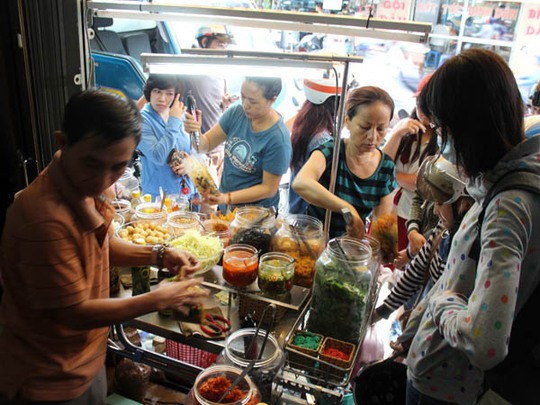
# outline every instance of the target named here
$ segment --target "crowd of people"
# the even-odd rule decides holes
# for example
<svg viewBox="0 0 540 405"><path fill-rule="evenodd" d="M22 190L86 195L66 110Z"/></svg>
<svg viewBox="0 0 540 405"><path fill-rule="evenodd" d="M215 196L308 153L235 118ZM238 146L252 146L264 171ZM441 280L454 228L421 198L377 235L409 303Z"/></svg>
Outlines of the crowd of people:
<svg viewBox="0 0 540 405"><path fill-rule="evenodd" d="M540 175L540 138L526 131L525 110L514 76L503 58L487 50L470 49L450 59L424 80L418 91L415 111L391 128L395 102L385 90L371 86L348 89L344 103L344 124L350 135L344 139L335 136L340 90L331 79L304 80L306 99L289 128L273 106L283 87L280 78L245 77L238 102L228 95L224 79L199 82L193 77L150 75L139 105L109 93L90 89L72 97L66 106L62 129L55 134L59 148L50 164L29 187L19 193L8 213L2 237L0 269L2 289L0 340L0 404L60 403L65 404L105 404L106 385L103 374L108 326L152 311L168 309L182 310L203 300L206 290L195 288L202 280L188 277L200 267L197 259L188 253L162 246L140 246L112 237L111 224L114 211L103 193L121 177L136 148L141 152L141 189L156 198L162 188L225 210L245 205L279 208L281 178L290 168L289 213L307 214L323 221L330 210L329 238L347 235L362 239L369 231L368 223L386 215L398 215L399 252L393 265L404 273L384 303L375 310L371 323L387 317L408 301L412 311L403 333L393 347L407 357L407 404L476 404L488 395L498 395L515 404L540 399L533 382L538 378L537 339L526 343L531 356L514 356L519 317L533 300L540 281L540 256L534 242L540 237L540 211L536 209L539 194L531 184L525 187L511 174L525 172ZM186 276L178 283L164 282L152 292L129 298L109 298L108 277L110 265L156 265ZM219 194L200 193L186 172L183 160L189 155L201 155L213 170ZM197 38L202 48L224 48L233 40L224 29L205 27ZM197 97L202 113L191 114L182 101L188 93ZM531 111L538 107L538 88L531 96ZM513 181L503 189L493 188L509 177ZM512 364L489 372L511 356ZM343 216L344 207L352 214L351 222Z"/></svg>

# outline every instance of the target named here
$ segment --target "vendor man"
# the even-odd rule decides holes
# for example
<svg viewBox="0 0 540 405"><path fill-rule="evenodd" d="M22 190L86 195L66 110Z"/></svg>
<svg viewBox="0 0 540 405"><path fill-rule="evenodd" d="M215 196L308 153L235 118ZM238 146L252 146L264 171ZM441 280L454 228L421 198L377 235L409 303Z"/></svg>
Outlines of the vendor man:
<svg viewBox="0 0 540 405"><path fill-rule="evenodd" d="M90 90L72 96L65 109L62 131L54 134L59 148L50 164L32 183L18 195L8 211L0 249L0 264L3 294L0 310L0 404L32 404L48 402L66 405L105 405L107 389L104 368L109 325L123 322L146 313L166 309L183 310L186 305L201 303L205 290L188 288L200 284L201 279L162 283L156 290L134 297L115 299L109 298L109 266L161 265L176 273L181 267L188 275L201 267L195 257L188 253L162 247L134 245L112 236L113 207L103 198L103 194L123 173L141 136L141 117L133 102L102 91Z"/></svg>

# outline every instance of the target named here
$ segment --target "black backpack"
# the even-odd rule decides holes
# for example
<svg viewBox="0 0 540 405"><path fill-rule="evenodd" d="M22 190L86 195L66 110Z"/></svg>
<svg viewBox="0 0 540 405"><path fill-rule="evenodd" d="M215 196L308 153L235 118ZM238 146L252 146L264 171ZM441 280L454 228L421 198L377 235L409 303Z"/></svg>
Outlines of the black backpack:
<svg viewBox="0 0 540 405"><path fill-rule="evenodd" d="M538 285L531 296L524 305L513 322L510 338L508 355L500 364L485 372L485 383L486 389L491 389L514 405L540 403L540 390L538 386L540 379L540 364L534 361L533 352L540 350L540 327L537 323L539 319L538 312L540 308L540 289ZM521 190L540 195L540 175L524 170L517 170L508 173L499 179L488 192L484 201L477 225L478 229L478 235L468 256L478 262L480 251L481 228L487 206L496 195L507 190Z"/></svg>

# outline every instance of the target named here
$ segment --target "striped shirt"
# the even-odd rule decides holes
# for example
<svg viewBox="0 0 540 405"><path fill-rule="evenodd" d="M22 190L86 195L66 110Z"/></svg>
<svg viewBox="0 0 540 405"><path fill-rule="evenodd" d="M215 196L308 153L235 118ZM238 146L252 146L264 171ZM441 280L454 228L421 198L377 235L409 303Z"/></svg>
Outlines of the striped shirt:
<svg viewBox="0 0 540 405"><path fill-rule="evenodd" d="M345 152L345 142L341 140L334 194L335 195L353 205L364 222L374 208L378 206L381 198L389 194L397 187L394 161L380 149L381 158L378 166L370 177L363 179L353 174L347 166ZM326 168L319 181L327 190L330 183L332 160L334 148L333 140L325 143L318 148L323 154L326 159ZM329 233L330 239L342 235L346 232L346 225L342 215L334 212L332 215ZM324 222L326 209L321 207L310 205L307 214L319 219Z"/></svg>
<svg viewBox="0 0 540 405"><path fill-rule="evenodd" d="M435 248L438 250L433 254L433 259L429 261L430 256L432 255L433 245L439 234L444 231L443 238L448 237L448 233L440 221L439 222L419 252L406 267L403 275L394 287L389 295L384 301L376 310L377 314L386 319L396 310L411 298L415 293L421 289L425 282L425 278L426 267L428 267L430 277L433 284L437 281L443 272L446 264L446 254L441 254L442 240Z"/></svg>

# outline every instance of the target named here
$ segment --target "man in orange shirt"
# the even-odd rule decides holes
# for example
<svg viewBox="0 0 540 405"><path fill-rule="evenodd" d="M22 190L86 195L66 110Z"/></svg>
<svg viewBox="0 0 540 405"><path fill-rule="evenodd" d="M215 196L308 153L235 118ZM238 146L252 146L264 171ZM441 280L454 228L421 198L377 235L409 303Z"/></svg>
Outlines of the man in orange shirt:
<svg viewBox="0 0 540 405"><path fill-rule="evenodd" d="M90 90L72 96L65 109L62 131L55 134L60 149L55 154L53 160L37 179L19 194L8 212L1 245L0 266L4 292L0 308L0 404L29 404L51 402L66 405L98 405L106 403L106 385L104 370L109 325L120 323L149 312L168 309L182 310L188 305L200 303L206 294L205 290L188 288L200 284L201 279L189 279L176 283L166 282L151 292L133 297L114 299L109 298L109 266L159 265L176 273L181 267L188 275L201 267L195 258L188 253L160 246L156 247L131 244L111 236L114 208L102 197L104 193L123 173L141 136L141 117L133 102L102 91Z"/></svg>

